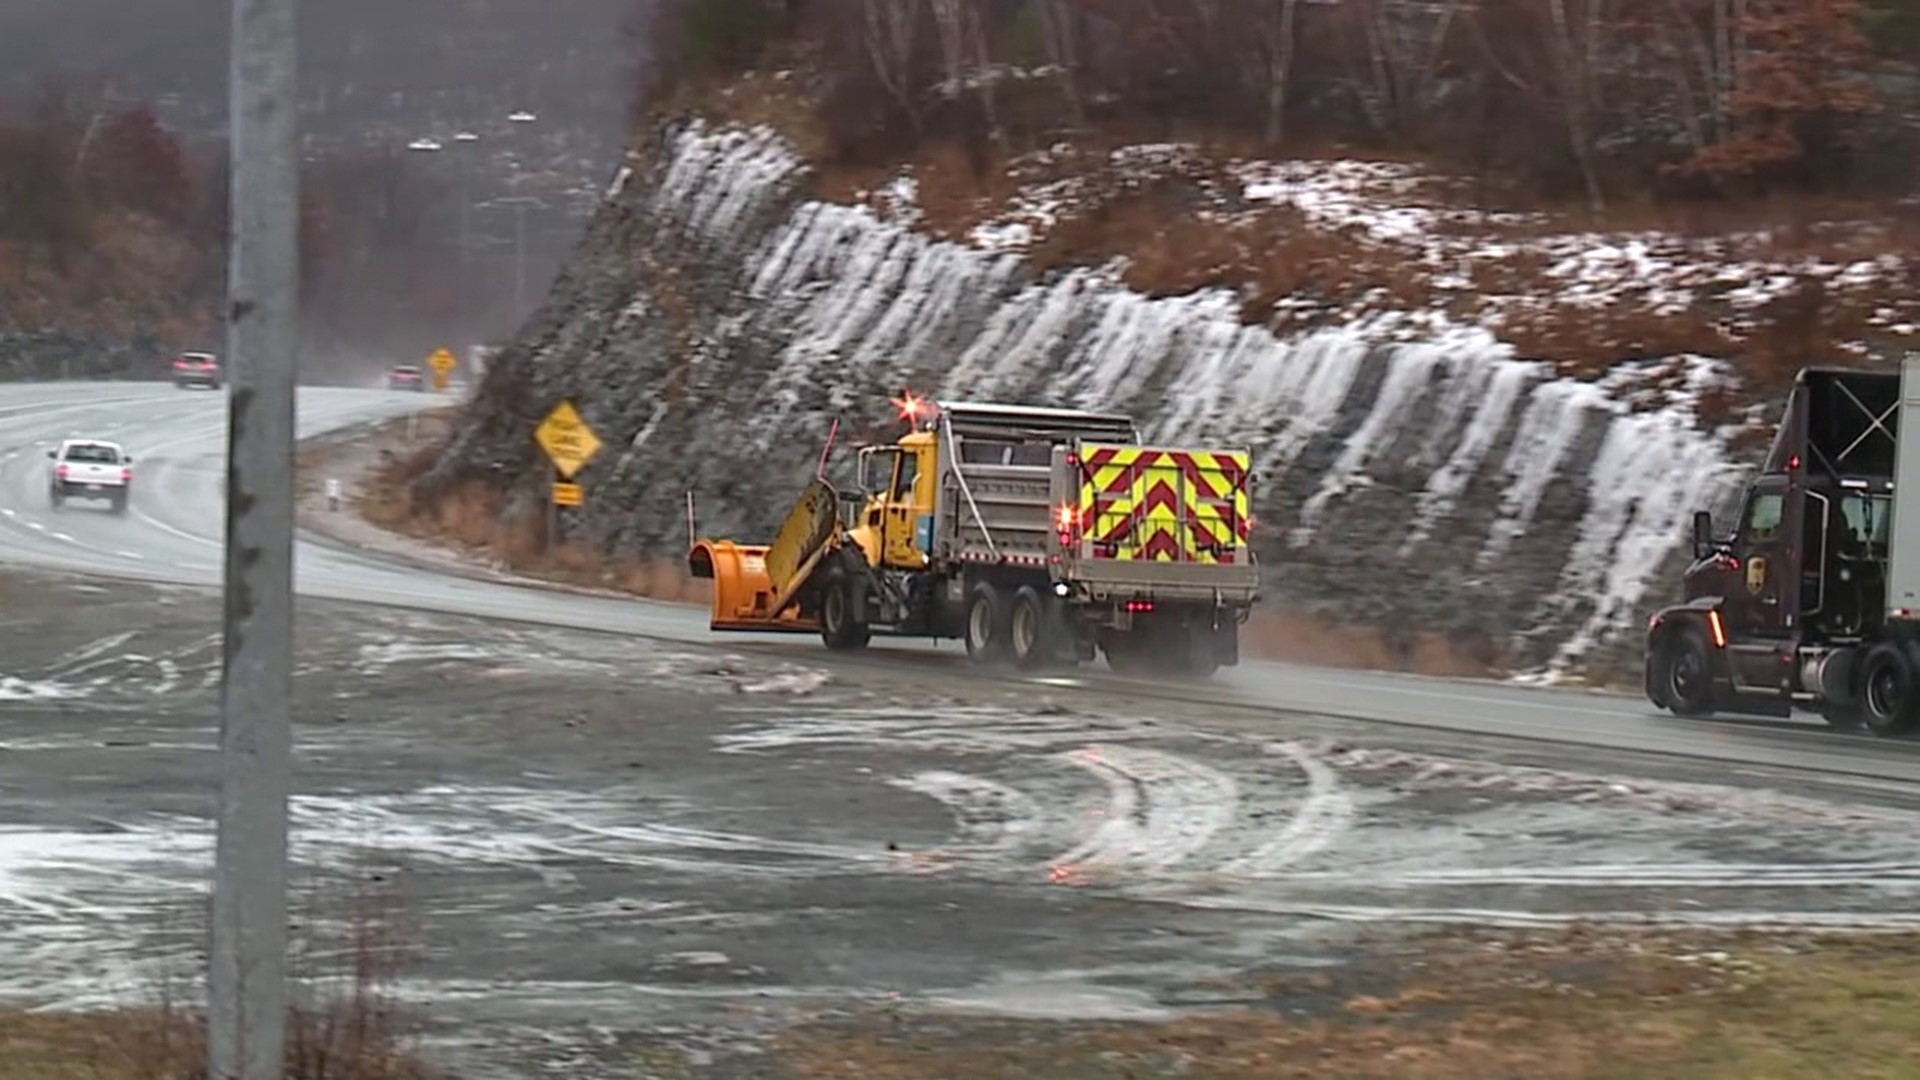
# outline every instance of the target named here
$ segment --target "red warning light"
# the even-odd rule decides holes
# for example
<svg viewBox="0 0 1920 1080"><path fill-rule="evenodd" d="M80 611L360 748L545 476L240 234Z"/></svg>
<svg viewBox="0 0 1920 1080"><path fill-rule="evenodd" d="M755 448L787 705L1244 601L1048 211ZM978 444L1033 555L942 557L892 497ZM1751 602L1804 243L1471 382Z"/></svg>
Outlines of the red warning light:
<svg viewBox="0 0 1920 1080"><path fill-rule="evenodd" d="M900 418L912 424L924 418L930 418L933 412L933 405L925 399L917 397L910 391L904 391L902 397L891 399L892 404L899 410Z"/></svg>

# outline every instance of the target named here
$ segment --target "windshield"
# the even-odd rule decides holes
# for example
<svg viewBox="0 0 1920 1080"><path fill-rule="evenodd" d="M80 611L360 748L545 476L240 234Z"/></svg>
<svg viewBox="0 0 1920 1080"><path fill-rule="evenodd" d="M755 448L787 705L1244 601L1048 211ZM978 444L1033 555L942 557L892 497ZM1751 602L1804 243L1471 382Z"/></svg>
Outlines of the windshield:
<svg viewBox="0 0 1920 1080"><path fill-rule="evenodd" d="M1854 543L1883 546L1887 543L1891 517L1892 501L1890 496L1850 493L1843 496L1840 501L1841 515Z"/></svg>

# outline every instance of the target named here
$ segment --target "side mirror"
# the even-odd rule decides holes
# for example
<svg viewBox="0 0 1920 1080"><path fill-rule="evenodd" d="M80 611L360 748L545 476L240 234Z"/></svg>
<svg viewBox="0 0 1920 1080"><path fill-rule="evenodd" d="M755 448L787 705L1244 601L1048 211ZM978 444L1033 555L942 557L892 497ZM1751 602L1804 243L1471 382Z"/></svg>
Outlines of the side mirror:
<svg viewBox="0 0 1920 1080"><path fill-rule="evenodd" d="M45 452L48 459L55 459L57 456L57 450L49 450Z"/></svg>
<svg viewBox="0 0 1920 1080"><path fill-rule="evenodd" d="M1698 560L1707 558L1715 549L1712 531L1712 520L1710 512L1703 510L1694 512L1692 520L1692 539L1694 558Z"/></svg>
<svg viewBox="0 0 1920 1080"><path fill-rule="evenodd" d="M130 464L134 462L134 458L130 455L122 457L122 462L125 464Z"/></svg>

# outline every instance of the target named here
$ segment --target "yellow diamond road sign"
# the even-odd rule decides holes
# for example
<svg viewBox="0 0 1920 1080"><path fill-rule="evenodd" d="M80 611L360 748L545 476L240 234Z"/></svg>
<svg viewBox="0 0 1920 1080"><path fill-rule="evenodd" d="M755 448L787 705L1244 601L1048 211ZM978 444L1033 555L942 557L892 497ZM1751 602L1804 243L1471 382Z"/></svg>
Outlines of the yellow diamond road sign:
<svg viewBox="0 0 1920 1080"><path fill-rule="evenodd" d="M561 401L536 429L535 437L563 478L569 480L595 456L601 447L602 443L569 401Z"/></svg>
<svg viewBox="0 0 1920 1080"><path fill-rule="evenodd" d="M442 347L429 357L428 362L435 371L443 375L451 371L457 364L456 358L452 352Z"/></svg>

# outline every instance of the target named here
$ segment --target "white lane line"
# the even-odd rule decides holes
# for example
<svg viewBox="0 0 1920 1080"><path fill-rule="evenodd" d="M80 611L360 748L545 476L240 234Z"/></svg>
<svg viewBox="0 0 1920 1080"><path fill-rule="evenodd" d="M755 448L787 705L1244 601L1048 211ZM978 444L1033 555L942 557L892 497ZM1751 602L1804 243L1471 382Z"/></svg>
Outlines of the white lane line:
<svg viewBox="0 0 1920 1080"><path fill-rule="evenodd" d="M1095 744L1067 754L1067 759L1100 777L1107 784L1109 795L1101 821L1083 843L1054 860L1056 875L1084 866L1127 864L1156 868L1173 866L1193 854L1233 820L1239 805L1238 785L1230 776L1192 760L1163 752L1111 744Z"/></svg>
<svg viewBox="0 0 1920 1080"><path fill-rule="evenodd" d="M200 545L218 550L223 549L224 545L223 541L213 540L177 528L135 508L132 512L137 519L150 526L177 537Z"/></svg>
<svg viewBox="0 0 1920 1080"><path fill-rule="evenodd" d="M76 543L75 539L70 535L58 531L50 533L50 537L68 543Z"/></svg>
<svg viewBox="0 0 1920 1080"><path fill-rule="evenodd" d="M1776 864L1607 864L1561 867L1498 867L1452 868L1367 874L1332 872L1291 875L1289 880L1299 883L1354 885L1370 889L1457 887L1483 888L1525 886L1612 889L1785 889L1893 887L1907 893L1920 878L1920 865L1901 862L1879 863Z"/></svg>
<svg viewBox="0 0 1920 1080"><path fill-rule="evenodd" d="M1343 790L1335 770L1297 743L1281 742L1266 745L1267 752L1288 757L1307 779L1307 791L1295 813L1280 833L1251 853L1228 864L1228 872L1260 876L1274 874L1319 852L1350 825L1354 812L1352 801Z"/></svg>
<svg viewBox="0 0 1920 1080"><path fill-rule="evenodd" d="M0 508L0 514L7 518L12 519L17 517L17 511L11 508Z"/></svg>
<svg viewBox="0 0 1920 1080"><path fill-rule="evenodd" d="M1261 898L1226 896L1145 896L1150 899L1196 909L1266 913L1343 922L1382 924L1442 923L1517 928L1552 928L1576 924L1602 926L1623 925L1639 928L1695 928L1905 930L1920 928L1920 912L1745 910L1685 912L1653 910L1543 912L1487 908L1436 908L1273 902Z"/></svg>
<svg viewBox="0 0 1920 1080"><path fill-rule="evenodd" d="M42 523L34 521L27 521L26 525L30 528L37 531L43 532L47 532L47 527Z"/></svg>
<svg viewBox="0 0 1920 1080"><path fill-rule="evenodd" d="M144 556L134 552L122 550L117 550L113 553L118 557L136 561L144 561Z"/></svg>

